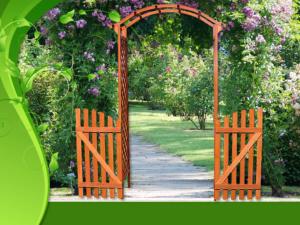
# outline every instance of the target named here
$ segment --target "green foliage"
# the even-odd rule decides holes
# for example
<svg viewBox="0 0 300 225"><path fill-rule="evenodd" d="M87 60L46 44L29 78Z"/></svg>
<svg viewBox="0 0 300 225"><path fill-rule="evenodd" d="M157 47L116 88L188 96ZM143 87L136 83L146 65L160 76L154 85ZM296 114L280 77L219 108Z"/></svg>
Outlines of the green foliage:
<svg viewBox="0 0 300 225"><path fill-rule="evenodd" d="M119 10L123 6L135 6L129 1L103 1L87 0L85 1L68 1L58 6L61 12L57 18L49 20L44 16L38 23L39 31L33 29L29 32L28 40L24 45L20 60L22 74L28 73L24 87L27 93L30 112L41 131L41 140L50 162L53 152L59 152L59 169L52 178L63 183L68 183L69 179L66 174L72 172L69 167L70 161L75 160L74 125L73 108L93 108L117 117L117 70L116 49L112 42L117 42L113 30L107 28L110 21L119 22L121 18ZM297 133L299 129L299 117L295 112L296 102L299 98L289 86L287 75L295 69L294 65L299 63L299 4L294 0L294 14L291 16L291 1L274 0L262 1L253 0L249 1L200 1L201 10L224 24L224 30L221 35L220 52L220 84L221 114L227 114L244 109L263 107L264 111L264 181L272 186L274 194L280 195L282 184L294 184L299 182L297 178L299 169ZM199 122L196 126L204 125L203 120L212 110L212 61L210 52L212 31L209 27L192 18L173 14L150 17L129 30L129 47L131 51L129 65L130 98L150 101L152 108L166 108L169 113L180 116L185 119L192 120L197 117ZM5 47L5 31L0 29L0 49ZM145 6L157 2L153 0L145 2ZM245 13L245 7L250 8L253 13ZM44 67L48 68L39 72L34 70ZM257 15L256 20L252 20L253 15ZM300 87L294 87L297 91Z"/></svg>

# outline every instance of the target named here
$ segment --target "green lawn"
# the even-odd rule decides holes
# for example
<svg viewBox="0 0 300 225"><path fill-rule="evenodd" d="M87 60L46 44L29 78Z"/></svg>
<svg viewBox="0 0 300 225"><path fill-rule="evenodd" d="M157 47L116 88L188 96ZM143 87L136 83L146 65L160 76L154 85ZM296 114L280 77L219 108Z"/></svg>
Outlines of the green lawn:
<svg viewBox="0 0 300 225"><path fill-rule="evenodd" d="M208 129L204 131L195 130L193 124L188 121L183 121L178 117L168 116L164 111L150 110L144 105L138 104L130 104L130 128L131 134L140 135L148 142L159 145L163 149L173 154L179 155L185 160L192 162L194 165L206 167L209 171L213 171L213 127L212 120L208 121L207 126Z"/></svg>

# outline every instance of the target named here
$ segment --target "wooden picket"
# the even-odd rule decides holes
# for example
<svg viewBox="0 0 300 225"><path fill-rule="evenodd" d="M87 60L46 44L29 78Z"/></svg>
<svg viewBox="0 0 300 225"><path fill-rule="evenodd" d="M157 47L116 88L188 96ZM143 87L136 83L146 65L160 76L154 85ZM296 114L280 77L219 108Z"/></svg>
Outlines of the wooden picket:
<svg viewBox="0 0 300 225"><path fill-rule="evenodd" d="M215 166L214 195L214 200L220 200L222 196L224 200L228 200L228 193L230 192L231 196L231 200L236 200L237 195L241 201L245 199L245 193L246 191L247 200L252 200L253 196L253 191L255 191L255 197L258 201L261 197L261 173L262 153L263 113L262 109L258 109L257 114L257 118L255 118L255 109L249 110L248 124L247 128L247 114L244 109L241 113L240 121L237 113L233 113L232 118L232 124L230 128L230 119L227 115L224 119L224 126L222 127L219 120L216 121L215 126ZM223 159L223 168L221 165L221 159Z"/></svg>
<svg viewBox="0 0 300 225"><path fill-rule="evenodd" d="M93 109L89 118L90 112L86 109L83 110L83 119L82 117L82 113L80 109L76 109L76 127L77 149L78 188L80 197L86 197L90 198L93 196L98 199L100 192L102 198L108 198L107 192L109 191L109 198L115 198L116 190L118 193L118 198L122 199L124 198L122 169L123 165L121 145L121 124L120 119L116 121L114 127L114 122L111 116L106 117L104 113L98 113Z"/></svg>

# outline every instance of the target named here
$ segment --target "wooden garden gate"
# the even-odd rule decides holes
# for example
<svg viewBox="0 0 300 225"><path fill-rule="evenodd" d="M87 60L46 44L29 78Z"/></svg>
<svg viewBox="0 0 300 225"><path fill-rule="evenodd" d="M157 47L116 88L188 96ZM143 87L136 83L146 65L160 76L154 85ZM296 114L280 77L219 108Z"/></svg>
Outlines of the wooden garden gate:
<svg viewBox="0 0 300 225"><path fill-rule="evenodd" d="M232 201L236 199L238 194L240 200L245 200L245 192L248 200L252 200L253 196L253 191L255 191L255 196L258 201L261 197L261 172L262 150L263 118L263 113L262 109L258 109L256 119L255 116L255 109L250 109L248 118L246 110L242 110L239 121L238 113L233 113L230 127L230 118L226 116L222 127L219 120L216 121L215 128L215 132L214 136L215 142L215 148L214 187L214 199L218 201L221 197L226 201L228 198L228 193L230 192Z"/></svg>
<svg viewBox="0 0 300 225"><path fill-rule="evenodd" d="M95 110L92 111L90 120L88 110L83 110L83 117L80 109L76 109L76 124L78 181L79 193L80 197L86 196L89 197L94 196L99 198L99 190L103 198L107 198L107 192L108 188L110 192L110 197L115 198L115 190L118 190L118 197L122 199L124 196L124 184L126 179L130 188L130 156L129 133L128 108L128 59L127 30L132 26L141 20L153 15L168 13L173 13L191 16L206 24L212 28L213 32L214 66L214 109L215 145L214 149L215 155L214 196L215 200L219 200L222 190L224 199L228 199L228 192L231 191L231 198L236 200L236 191L240 190L239 193L240 199L244 199L244 190L248 191L248 199L252 199L251 191L256 189L256 198L260 198L261 151L262 139L262 111L258 110L258 119L257 127L254 127L254 111L250 109L249 124L247 128L245 124L246 119L245 111L242 112L241 127L238 127L237 114L233 114L233 124L231 128L229 126L229 117L225 117L224 127L221 128L219 114L219 101L218 78L219 74L218 61L219 35L223 28L222 24L199 10L184 5L176 4L161 4L146 7L135 11L119 22L110 27L118 34L118 97L119 105L118 118L115 122L110 116L106 118L103 113L99 113L99 119ZM253 165L257 166L255 183L253 183ZM224 137L224 151L221 151L221 136ZM240 183L236 183L237 171L240 171ZM245 168L248 172L247 183L245 183ZM224 159L224 168L221 167L221 159ZM254 152L257 159L256 163L253 162ZM246 160L248 167L244 167ZM241 149L238 155L237 148ZM229 144L229 140L232 140L232 144ZM236 144L240 139L240 145ZM257 147L253 146L257 143Z"/></svg>

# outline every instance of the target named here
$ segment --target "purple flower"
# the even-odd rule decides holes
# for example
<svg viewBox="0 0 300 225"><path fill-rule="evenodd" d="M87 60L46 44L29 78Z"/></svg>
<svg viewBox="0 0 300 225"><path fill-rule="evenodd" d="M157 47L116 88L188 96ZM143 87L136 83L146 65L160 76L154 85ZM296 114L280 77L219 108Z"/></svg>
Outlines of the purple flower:
<svg viewBox="0 0 300 225"><path fill-rule="evenodd" d="M84 52L84 57L88 60L92 62L95 62L94 53L89 52L85 51L87 52Z"/></svg>
<svg viewBox="0 0 300 225"><path fill-rule="evenodd" d="M247 17L245 21L242 25L243 29L246 31L252 31L254 30L260 25L261 19L260 15L254 13L251 17Z"/></svg>
<svg viewBox="0 0 300 225"><path fill-rule="evenodd" d="M235 27L235 25L233 21L229 21L226 27L226 30L229 31Z"/></svg>
<svg viewBox="0 0 300 225"><path fill-rule="evenodd" d="M111 40L109 40L106 45L107 45L107 53L108 55L111 51L112 50L113 50L115 46L115 42Z"/></svg>
<svg viewBox="0 0 300 225"><path fill-rule="evenodd" d="M256 42L262 44L260 43L265 43L266 41L264 37L264 36L259 34L258 36L257 34L256 41Z"/></svg>
<svg viewBox="0 0 300 225"><path fill-rule="evenodd" d="M165 0L157 0L157 3L160 4L164 4L165 2Z"/></svg>
<svg viewBox="0 0 300 225"><path fill-rule="evenodd" d="M51 39L47 38L45 41L45 45L50 46L51 46L53 42L52 41Z"/></svg>
<svg viewBox="0 0 300 225"><path fill-rule="evenodd" d="M41 26L40 28L40 32L42 36L46 36L48 34L48 30L45 26Z"/></svg>
<svg viewBox="0 0 300 225"><path fill-rule="evenodd" d="M83 28L87 25L87 21L83 19L79 19L81 20L76 21L76 26L78 29L82 29Z"/></svg>
<svg viewBox="0 0 300 225"><path fill-rule="evenodd" d="M254 11L249 7L244 7L243 9L243 13L247 16L245 17L252 17L254 15Z"/></svg>
<svg viewBox="0 0 300 225"><path fill-rule="evenodd" d="M61 12L62 11L58 8L54 8L49 11L48 12L44 18L50 21L51 21L57 18L58 16Z"/></svg>
<svg viewBox="0 0 300 225"><path fill-rule="evenodd" d="M59 40L60 38L61 40L65 38L67 33L64 31L62 31L58 33Z"/></svg>
<svg viewBox="0 0 300 225"><path fill-rule="evenodd" d="M236 10L237 6L237 4L233 2L231 2L230 5L230 10L232 11Z"/></svg>
<svg viewBox="0 0 300 225"><path fill-rule="evenodd" d="M70 167L71 169L75 167L75 162L74 161L70 161Z"/></svg>
<svg viewBox="0 0 300 225"><path fill-rule="evenodd" d="M281 27L277 26L275 26L274 30L275 28L275 32L277 35L281 35L283 33L283 29Z"/></svg>
<svg viewBox="0 0 300 225"><path fill-rule="evenodd" d="M196 2L192 0L183 0L178 2L175 4L180 4L188 6L194 8L198 8L199 7L199 3Z"/></svg>
<svg viewBox="0 0 300 225"><path fill-rule="evenodd" d="M93 11L92 16L97 18L98 22L103 23L101 24L105 27L108 27L112 25L112 21L105 15L104 15L102 11L98 10L94 10L94 13Z"/></svg>
<svg viewBox="0 0 300 225"><path fill-rule="evenodd" d="M99 88L95 87L91 87L93 88L88 89L88 92L89 94L94 96L97 97L100 95L100 91Z"/></svg>
<svg viewBox="0 0 300 225"><path fill-rule="evenodd" d="M130 0L130 1L134 6L134 8L139 9L141 8L146 4L142 1L144 0Z"/></svg>
<svg viewBox="0 0 300 225"><path fill-rule="evenodd" d="M126 17L133 12L132 7L130 6L123 6L121 7L120 8L120 12L122 17L125 18Z"/></svg>

